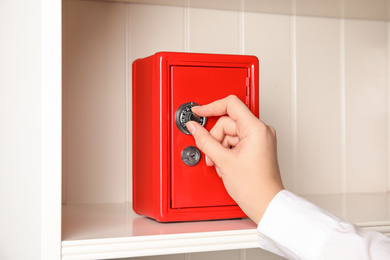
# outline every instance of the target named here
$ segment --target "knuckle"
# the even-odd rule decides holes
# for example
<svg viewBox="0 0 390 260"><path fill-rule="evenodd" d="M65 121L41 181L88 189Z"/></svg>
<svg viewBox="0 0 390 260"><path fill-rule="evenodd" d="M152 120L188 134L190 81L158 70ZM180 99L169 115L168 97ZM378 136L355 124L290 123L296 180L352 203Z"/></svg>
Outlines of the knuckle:
<svg viewBox="0 0 390 260"><path fill-rule="evenodd" d="M276 137L276 130L271 126L267 125L264 123L260 121L259 120L259 124L257 124L256 129L257 129L256 131L263 136L267 136Z"/></svg>
<svg viewBox="0 0 390 260"><path fill-rule="evenodd" d="M226 116L221 116L214 125L211 130L218 130L224 127L222 126L225 125L229 118Z"/></svg>
<svg viewBox="0 0 390 260"><path fill-rule="evenodd" d="M238 98L236 95L232 94L227 97L227 98L231 100L237 100Z"/></svg>
<svg viewBox="0 0 390 260"><path fill-rule="evenodd" d="M239 101L239 98L235 95L229 95L227 98L228 103L235 103Z"/></svg>
<svg viewBox="0 0 390 260"><path fill-rule="evenodd" d="M273 136L276 136L276 131L274 127L270 126L268 126L269 128L269 130Z"/></svg>
<svg viewBox="0 0 390 260"><path fill-rule="evenodd" d="M222 127L222 126L227 124L230 120L231 119L227 116L221 116L218 120L216 124L217 125L219 126L217 127Z"/></svg>

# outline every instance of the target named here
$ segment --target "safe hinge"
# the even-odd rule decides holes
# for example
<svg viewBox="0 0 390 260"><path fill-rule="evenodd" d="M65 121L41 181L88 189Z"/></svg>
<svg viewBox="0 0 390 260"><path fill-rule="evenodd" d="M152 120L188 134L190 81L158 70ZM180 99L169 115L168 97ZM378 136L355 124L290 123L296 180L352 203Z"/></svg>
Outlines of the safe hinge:
<svg viewBox="0 0 390 260"><path fill-rule="evenodd" d="M245 81L246 91L246 104L249 109L250 105L250 77L246 77L246 83Z"/></svg>

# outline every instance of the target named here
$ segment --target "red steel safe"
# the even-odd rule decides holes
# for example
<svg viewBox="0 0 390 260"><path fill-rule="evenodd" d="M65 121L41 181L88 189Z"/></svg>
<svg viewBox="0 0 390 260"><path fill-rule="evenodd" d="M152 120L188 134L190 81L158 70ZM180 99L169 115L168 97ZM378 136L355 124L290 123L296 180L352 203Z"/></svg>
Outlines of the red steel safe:
<svg viewBox="0 0 390 260"><path fill-rule="evenodd" d="M133 64L133 208L136 213L150 217L161 222L241 218L246 216L228 194L224 187L223 182L215 172L215 168L206 166L204 154L197 149L193 138L185 127L185 123L190 119L198 122L210 130L218 119L217 117L203 118L192 114L191 106L206 104L233 94L240 98L258 118L259 111L258 92L258 60L255 56L164 52L160 52L148 57L135 60Z"/></svg>

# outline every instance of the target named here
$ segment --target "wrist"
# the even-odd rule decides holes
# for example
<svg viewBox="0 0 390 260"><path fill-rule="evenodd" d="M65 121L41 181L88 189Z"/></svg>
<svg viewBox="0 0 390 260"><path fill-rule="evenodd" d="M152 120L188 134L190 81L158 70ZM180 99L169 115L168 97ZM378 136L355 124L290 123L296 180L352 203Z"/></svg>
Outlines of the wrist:
<svg viewBox="0 0 390 260"><path fill-rule="evenodd" d="M283 185L278 187L265 193L259 194L259 198L252 198L247 205L244 206L243 210L252 221L257 225L259 224L267 209L270 204L277 194L284 189Z"/></svg>

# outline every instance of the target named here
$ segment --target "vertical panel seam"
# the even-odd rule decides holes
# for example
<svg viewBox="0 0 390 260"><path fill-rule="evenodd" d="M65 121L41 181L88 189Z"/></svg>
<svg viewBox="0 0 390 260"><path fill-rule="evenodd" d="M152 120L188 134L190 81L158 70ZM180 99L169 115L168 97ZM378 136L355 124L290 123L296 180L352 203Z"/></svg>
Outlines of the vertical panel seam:
<svg viewBox="0 0 390 260"><path fill-rule="evenodd" d="M130 57L130 53L129 26L129 11L130 5L124 3L125 25L125 55L125 111L125 154L125 202L132 201L130 182L131 178L130 155L130 103L129 96L130 92L129 85L130 84L129 80L129 62L131 61Z"/></svg>
<svg viewBox="0 0 390 260"><path fill-rule="evenodd" d="M190 52L190 0L185 0L184 13L184 48L185 52Z"/></svg>
<svg viewBox="0 0 390 260"><path fill-rule="evenodd" d="M339 38L340 44L340 88L340 149L341 177L341 192L346 194L347 190L347 186L346 165L346 87L345 76L346 78L345 69L346 64L345 59L346 59L345 44L345 29L344 6L344 0L341 3L341 8L342 18L340 18L340 40Z"/></svg>
<svg viewBox="0 0 390 260"><path fill-rule="evenodd" d="M291 133L292 141L292 172L291 170L292 177L292 188L294 192L297 192L298 186L297 170L298 166L297 141L297 66L297 43L296 12L296 0L293 0L292 3L291 29L291 113L292 135Z"/></svg>
<svg viewBox="0 0 390 260"><path fill-rule="evenodd" d="M246 260L246 249L241 249L240 252L239 259L242 260Z"/></svg>
<svg viewBox="0 0 390 260"><path fill-rule="evenodd" d="M67 117L66 109L64 109L66 102L66 95L64 95L64 89L67 84L67 61L68 63L67 54L67 46L66 42L67 36L67 21L68 21L67 17L68 13L67 8L68 4L65 0L61 3L62 13L62 42L61 40L62 48L62 90L61 94L62 100L62 123L61 121L62 127L61 129L62 133L62 148L61 146L62 152L62 167L61 165L62 175L61 177L62 181L61 187L62 191L62 204L67 204L67 194L68 196L67 189L67 165L66 161L67 157L67 142L64 142L64 136L66 139L66 128L64 127Z"/></svg>
<svg viewBox="0 0 390 260"><path fill-rule="evenodd" d="M241 54L245 54L245 0L240 0L239 3L239 12L238 17L239 21L239 53Z"/></svg>
<svg viewBox="0 0 390 260"><path fill-rule="evenodd" d="M387 126L386 124L387 130L386 128L387 136L386 134L387 140L386 154L387 162L387 167L386 171L387 175L387 192L389 192L390 190L390 138L390 95L389 97L390 91L390 85L389 87L390 79L390 73L389 69L390 69L389 63L390 59L390 40L389 42L390 30L389 21L387 21L386 24L387 32L386 30L387 52L387 58L386 67L387 65L386 74L387 74L386 81L386 97L387 111L386 109L387 117ZM390 3L387 4L390 5Z"/></svg>

